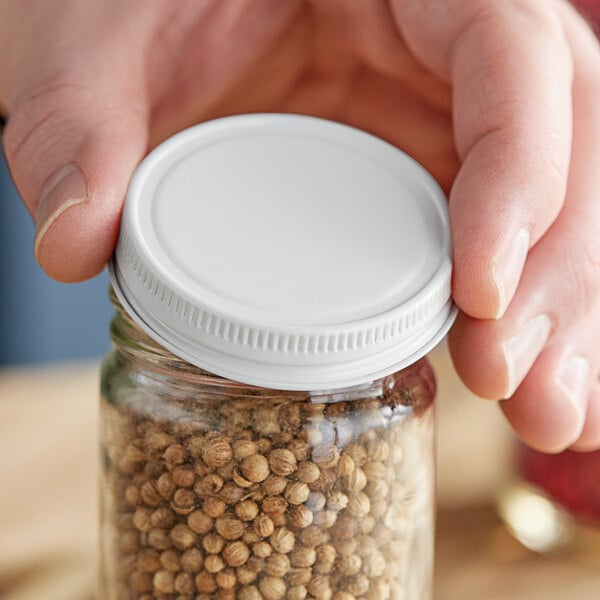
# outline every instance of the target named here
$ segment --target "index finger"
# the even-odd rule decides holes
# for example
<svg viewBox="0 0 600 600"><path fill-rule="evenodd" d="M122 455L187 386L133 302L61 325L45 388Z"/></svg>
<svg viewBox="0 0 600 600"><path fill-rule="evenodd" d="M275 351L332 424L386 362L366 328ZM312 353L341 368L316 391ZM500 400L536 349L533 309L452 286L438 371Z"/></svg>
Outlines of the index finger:
<svg viewBox="0 0 600 600"><path fill-rule="evenodd" d="M516 289L529 249L553 223L564 202L570 155L572 120L571 93L572 65L570 53L554 3L546 0L505 0L498 2L483 0L452 0L444 3L433 0L395 0L394 7L397 24L415 55L429 68L452 84L454 133L461 166L450 195L450 210L454 247L454 297L461 310L476 318L500 318L505 311Z"/></svg>

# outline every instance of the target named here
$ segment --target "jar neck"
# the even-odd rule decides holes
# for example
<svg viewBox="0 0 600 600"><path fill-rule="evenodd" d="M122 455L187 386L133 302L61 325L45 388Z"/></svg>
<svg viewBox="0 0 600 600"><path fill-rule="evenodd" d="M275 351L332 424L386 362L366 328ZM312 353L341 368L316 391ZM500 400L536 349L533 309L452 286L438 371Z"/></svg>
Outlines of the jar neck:
<svg viewBox="0 0 600 600"><path fill-rule="evenodd" d="M183 368L192 367L188 363L174 355L147 335L132 319L127 313L115 294L114 290L111 285L109 292L109 298L115 309L115 313L111 321L110 330L110 336L116 348L132 358L167 367Z"/></svg>
<svg viewBox="0 0 600 600"><path fill-rule="evenodd" d="M178 357L145 333L123 308L111 285L108 296L116 311L110 323L110 337L119 356L133 369L144 372L146 380L155 379L163 381L169 380L183 386L192 386L196 389L210 390L214 395L225 394L232 396L258 396L262 397L281 396L282 392L226 379L202 369ZM307 396L307 392L284 392L285 396L291 399L305 400Z"/></svg>
<svg viewBox="0 0 600 600"><path fill-rule="evenodd" d="M111 320L110 335L117 352L126 360L139 369L155 374L161 378L175 378L191 384L222 388L230 394L260 396L281 395L300 400L309 399L314 402L329 403L377 397L405 389L402 393L413 387L412 380L417 381L420 387L425 382L429 382L435 387L433 376L426 360L422 359L398 373L364 384L347 388L312 392L272 390L229 380L201 369L178 357L151 338L135 323L125 310L111 286L109 293L110 300L115 308L115 314ZM400 403L409 406L415 404L411 398L405 398ZM404 389L403 383L411 383Z"/></svg>

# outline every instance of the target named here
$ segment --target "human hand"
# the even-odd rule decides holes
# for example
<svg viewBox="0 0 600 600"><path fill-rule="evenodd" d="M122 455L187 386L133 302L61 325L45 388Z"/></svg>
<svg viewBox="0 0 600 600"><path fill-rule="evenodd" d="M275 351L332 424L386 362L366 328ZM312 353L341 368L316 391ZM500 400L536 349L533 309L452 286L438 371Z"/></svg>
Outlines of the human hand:
<svg viewBox="0 0 600 600"><path fill-rule="evenodd" d="M36 223L35 255L50 276L63 281L80 281L101 271L116 242L121 206L132 171L149 148L184 127L212 118L242 112L297 112L341 121L374 133L408 152L430 171L449 194L454 247L454 298L463 311L449 339L456 367L466 384L483 397L498 399L509 420L525 441L537 448L556 451L576 443L581 449L600 446L600 391L596 377L600 364L600 349L594 344L600 330L600 168L600 55L597 42L583 20L563 0L401 0L357 2L342 0L181 0L169 3L158 0L89 0L35 0L0 4L0 102L9 116L4 139L7 158L14 180Z"/></svg>

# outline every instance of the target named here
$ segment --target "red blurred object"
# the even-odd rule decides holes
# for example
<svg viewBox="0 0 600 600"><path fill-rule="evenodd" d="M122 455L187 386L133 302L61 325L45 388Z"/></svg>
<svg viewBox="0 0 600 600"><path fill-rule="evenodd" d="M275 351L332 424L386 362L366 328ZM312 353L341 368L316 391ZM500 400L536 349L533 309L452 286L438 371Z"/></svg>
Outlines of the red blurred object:
<svg viewBox="0 0 600 600"><path fill-rule="evenodd" d="M596 32L600 31L600 0L573 0L572 2L588 19L594 26Z"/></svg>
<svg viewBox="0 0 600 600"><path fill-rule="evenodd" d="M567 451L554 455L548 455L523 447L520 456L520 471L526 480L536 486L565 508L578 520L595 525L600 525L600 451L585 453Z"/></svg>

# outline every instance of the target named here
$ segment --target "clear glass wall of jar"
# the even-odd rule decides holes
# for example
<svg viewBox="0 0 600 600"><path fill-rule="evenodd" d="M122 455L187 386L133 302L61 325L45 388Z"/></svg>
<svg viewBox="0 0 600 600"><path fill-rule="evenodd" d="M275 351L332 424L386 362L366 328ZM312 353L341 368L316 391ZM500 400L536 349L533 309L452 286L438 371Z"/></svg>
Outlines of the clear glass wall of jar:
<svg viewBox="0 0 600 600"><path fill-rule="evenodd" d="M329 392L282 392L229 381L197 369L169 353L141 332L112 297L118 309L110 327L115 349L105 358L102 376L102 457L101 600L305 599L333 600L428 600L431 596L434 515L433 410L435 383L429 364L424 359L395 374L363 386Z"/></svg>

